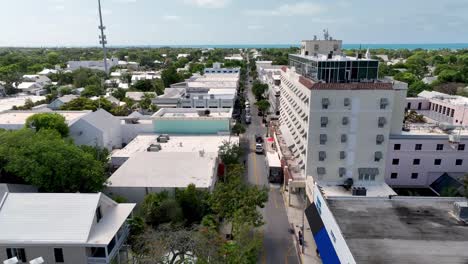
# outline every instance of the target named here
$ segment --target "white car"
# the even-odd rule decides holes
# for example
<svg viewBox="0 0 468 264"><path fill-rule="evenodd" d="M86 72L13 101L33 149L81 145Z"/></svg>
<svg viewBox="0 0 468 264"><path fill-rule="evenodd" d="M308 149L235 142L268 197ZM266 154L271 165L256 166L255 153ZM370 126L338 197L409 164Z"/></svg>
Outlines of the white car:
<svg viewBox="0 0 468 264"><path fill-rule="evenodd" d="M263 154L264 151L263 144L259 143L256 143L255 150L256 153L259 154Z"/></svg>

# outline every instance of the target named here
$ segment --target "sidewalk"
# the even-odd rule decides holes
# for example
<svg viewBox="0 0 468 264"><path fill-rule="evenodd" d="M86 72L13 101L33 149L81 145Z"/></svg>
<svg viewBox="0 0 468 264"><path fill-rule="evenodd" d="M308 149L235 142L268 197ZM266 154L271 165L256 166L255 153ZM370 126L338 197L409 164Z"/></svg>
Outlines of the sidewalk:
<svg viewBox="0 0 468 264"><path fill-rule="evenodd" d="M298 251L301 252L301 247L298 242L298 232L301 228L303 220L304 204L303 200L300 198L298 194L291 193L291 195L286 191L282 195L287 213L288 219L290 224L294 229L295 237L294 242ZM316 245L311 232L307 219L304 219L305 228L304 229L304 254L300 253L300 257L302 264L321 264L322 262L320 258L316 254ZM290 195L290 205L288 201Z"/></svg>

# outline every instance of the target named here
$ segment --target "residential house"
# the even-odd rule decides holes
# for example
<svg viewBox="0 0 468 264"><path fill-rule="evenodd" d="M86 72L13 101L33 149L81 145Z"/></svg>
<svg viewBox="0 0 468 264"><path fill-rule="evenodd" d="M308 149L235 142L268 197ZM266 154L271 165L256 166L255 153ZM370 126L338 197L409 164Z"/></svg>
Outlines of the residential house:
<svg viewBox="0 0 468 264"><path fill-rule="evenodd" d="M80 97L76 95L65 95L63 96L58 98L48 104L48 108L53 109L51 110L56 110L60 109L63 105Z"/></svg>
<svg viewBox="0 0 468 264"><path fill-rule="evenodd" d="M90 194L78 193L13 193L7 192L0 200L0 260L5 260L16 256L21 263L26 263L34 258L42 257L46 263L100 264L121 263L126 263L127 257L125 243L129 233L129 228L127 222L128 217L132 214L135 204L125 203L117 203L101 193Z"/></svg>

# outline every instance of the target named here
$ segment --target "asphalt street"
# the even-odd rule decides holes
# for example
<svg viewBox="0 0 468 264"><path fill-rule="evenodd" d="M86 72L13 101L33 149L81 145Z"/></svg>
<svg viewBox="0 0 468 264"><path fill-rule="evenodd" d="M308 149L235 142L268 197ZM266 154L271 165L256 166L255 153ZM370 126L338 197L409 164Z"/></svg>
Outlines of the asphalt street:
<svg viewBox="0 0 468 264"><path fill-rule="evenodd" d="M269 190L269 199L264 208L260 209L266 223L263 228L264 242L264 248L262 254L259 258L259 263L298 264L299 260L295 250L292 236L289 231L289 224L284 203L280 189L280 185L269 184L266 175L266 166L264 154L255 154L255 135L258 134L265 136L267 127L262 124L262 117L258 117L258 112L256 106L254 105L255 101L254 97L251 91L251 84L249 81L247 85L248 96L251 106L252 123L248 125L244 136L247 140L243 141L247 160L246 165L247 174L246 179L249 183L259 186L266 186Z"/></svg>

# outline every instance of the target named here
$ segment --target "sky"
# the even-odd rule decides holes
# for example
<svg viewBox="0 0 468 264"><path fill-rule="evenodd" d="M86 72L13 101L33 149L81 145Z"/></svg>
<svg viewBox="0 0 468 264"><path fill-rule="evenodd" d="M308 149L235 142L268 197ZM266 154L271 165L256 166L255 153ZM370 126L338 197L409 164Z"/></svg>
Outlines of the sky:
<svg viewBox="0 0 468 264"><path fill-rule="evenodd" d="M189 45L212 44L297 44L303 39L312 39L315 34L321 39L323 29L328 28L331 36L350 44L435 43L468 43L468 0L259 0L101 0L106 33L109 45ZM98 17L97 0L0 0L0 46L85 46L98 44Z"/></svg>

